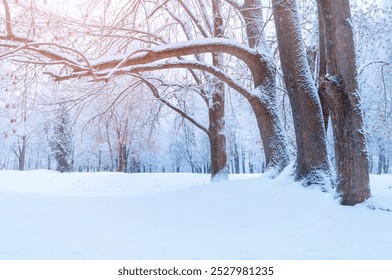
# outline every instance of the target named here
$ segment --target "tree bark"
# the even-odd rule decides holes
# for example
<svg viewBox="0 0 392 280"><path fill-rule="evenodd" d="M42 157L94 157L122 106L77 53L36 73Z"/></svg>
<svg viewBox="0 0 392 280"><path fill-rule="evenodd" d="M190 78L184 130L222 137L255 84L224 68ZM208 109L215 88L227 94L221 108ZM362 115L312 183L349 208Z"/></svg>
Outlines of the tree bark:
<svg viewBox="0 0 392 280"><path fill-rule="evenodd" d="M320 9L318 9L318 18L319 48L318 52L319 56L319 61L318 82L319 84L318 89L318 93L322 109L324 122L325 131L327 132L328 128L330 113L328 102L326 98L326 95L322 86L320 86L320 78L325 76L327 72L326 57L325 48L326 48L324 40L325 24L326 24L324 19L322 16Z"/></svg>
<svg viewBox="0 0 392 280"><path fill-rule="evenodd" d="M25 170L26 152L27 141L27 137L28 136L24 135L22 137L21 135L21 140L22 140L18 147L19 151L18 160L18 169L19 171L23 171Z"/></svg>
<svg viewBox="0 0 392 280"><path fill-rule="evenodd" d="M225 87L223 82L214 77L213 81L215 85L212 91L212 97L211 104L209 104L209 126L208 130L209 134L211 158L211 181L219 181L228 180L228 172L226 147L225 124ZM222 38L224 34L223 20L220 14L220 0L212 0L213 26L213 37ZM212 64L218 68L222 68L222 53L212 53Z"/></svg>
<svg viewBox="0 0 392 280"><path fill-rule="evenodd" d="M211 181L217 181L228 180L228 175L227 158L226 147L225 124L225 112L224 105L225 107L224 87L223 83L219 81L215 86L215 88L213 91L211 104L209 108L209 122L208 133L210 145L211 167Z"/></svg>
<svg viewBox="0 0 392 280"><path fill-rule="evenodd" d="M337 191L341 199L341 204L346 205L354 205L362 202L370 197L370 193L368 167L368 158L361 103L358 90L357 78L355 60L355 52L351 21L350 7L348 0L317 0L318 6L319 14L324 22L324 41L327 71L322 84L331 111L331 115L334 138L335 154L337 173Z"/></svg>
<svg viewBox="0 0 392 280"><path fill-rule="evenodd" d="M304 185L318 184L322 185L326 183L325 176L330 177L330 170L327 152L324 124L320 101L317 94L317 90L311 75L309 65L307 61L304 44L301 33L299 16L297 9L297 4L295 0L273 0L273 12L284 79L292 110L296 140L297 153L295 175L296 179L302 181Z"/></svg>
<svg viewBox="0 0 392 280"><path fill-rule="evenodd" d="M288 151L286 135L284 134L278 111L276 97L276 66L269 49L268 49L263 31L263 25L262 4L260 0L245 0L240 10L245 23L249 47L256 49L259 53L263 54L264 58L261 63L263 67L249 67L254 79L255 90L253 95L247 98L255 114L257 123L265 154L266 169L271 172L271 176L274 177L277 175L289 164L290 160Z"/></svg>

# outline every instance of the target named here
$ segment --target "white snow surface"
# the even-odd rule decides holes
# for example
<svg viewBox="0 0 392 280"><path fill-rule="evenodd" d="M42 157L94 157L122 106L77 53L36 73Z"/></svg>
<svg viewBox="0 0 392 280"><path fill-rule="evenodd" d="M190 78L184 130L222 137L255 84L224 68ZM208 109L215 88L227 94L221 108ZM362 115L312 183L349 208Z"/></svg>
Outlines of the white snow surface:
<svg viewBox="0 0 392 280"><path fill-rule="evenodd" d="M377 210L371 210L365 204L353 207L340 206L332 193L324 193L317 189L304 188L290 178L288 170L273 180L263 175L230 175L230 181L225 182L209 183L209 175L172 173L145 174L95 173L76 173L62 174L51 171L38 170L21 172L15 171L0 171L0 259L77 259L144 259L305 259L392 259L392 213L381 209L392 209L392 175L371 175L372 202Z"/></svg>

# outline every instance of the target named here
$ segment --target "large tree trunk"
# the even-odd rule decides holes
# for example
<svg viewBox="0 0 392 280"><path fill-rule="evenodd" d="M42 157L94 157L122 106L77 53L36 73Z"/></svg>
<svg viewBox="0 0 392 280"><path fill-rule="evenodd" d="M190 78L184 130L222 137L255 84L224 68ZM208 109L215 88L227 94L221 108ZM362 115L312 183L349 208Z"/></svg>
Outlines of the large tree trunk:
<svg viewBox="0 0 392 280"><path fill-rule="evenodd" d="M217 100L217 103L213 102L213 109L209 109L210 125L208 130L209 132L210 151L211 161L211 181L218 181L227 180L228 178L227 158L226 151L226 138L224 132L224 109L221 107L224 106L224 98L218 94L214 94L213 100Z"/></svg>
<svg viewBox="0 0 392 280"><path fill-rule="evenodd" d="M320 101L318 97L317 90L311 75L309 65L307 61L304 44L302 38L296 0L273 0L273 12L284 79L292 109L296 139L297 153L295 176L297 180L303 181L304 185L330 183L325 181L325 176L330 176L330 170L327 151L324 124Z"/></svg>
<svg viewBox="0 0 392 280"><path fill-rule="evenodd" d="M368 166L368 159L361 104L358 90L355 60L355 53L352 29L350 19L350 8L348 0L317 0L319 12L323 25L324 38L320 43L324 44L327 69L327 74L323 80L322 86L331 111L331 115L335 146L335 153L337 172L337 190L343 205L354 205L362 202L370 197Z"/></svg>
<svg viewBox="0 0 392 280"><path fill-rule="evenodd" d="M257 49L263 56L263 69L250 67L254 81L255 88L254 95L247 98L255 114L260 135L265 153L266 168L273 178L277 175L288 165L290 160L287 145L287 140L279 118L276 97L276 66L269 49L268 49L263 32L263 24L262 5L261 0L245 0L240 10L246 25L246 29L249 47Z"/></svg>
<svg viewBox="0 0 392 280"><path fill-rule="evenodd" d="M211 181L217 181L228 180L228 172L226 147L225 124L225 88L223 82L214 77L213 80L215 84L213 90L211 103L209 106L209 126L208 130L209 134L211 159ZM224 26L223 25L223 20L220 14L220 0L212 0L212 9L214 20L213 24L214 24L213 36L219 38L223 37ZM212 53L212 61L213 65L219 68L222 68L222 54L218 53Z"/></svg>

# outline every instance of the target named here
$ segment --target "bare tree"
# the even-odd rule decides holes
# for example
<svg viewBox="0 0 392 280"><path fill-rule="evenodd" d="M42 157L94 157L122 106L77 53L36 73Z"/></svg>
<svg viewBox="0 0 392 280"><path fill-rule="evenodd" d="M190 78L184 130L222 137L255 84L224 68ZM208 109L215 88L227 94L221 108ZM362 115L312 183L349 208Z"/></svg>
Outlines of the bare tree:
<svg viewBox="0 0 392 280"><path fill-rule="evenodd" d="M144 71L159 70L166 67L177 67L178 62L170 62L153 65L150 63L167 58L179 57L191 54L210 53L227 53L236 57L245 62L251 70L255 85L255 90L247 89L226 75L226 82L235 85L235 89L245 96L251 103L254 110L265 150L267 166L280 172L288 163L287 147L285 135L281 129L279 117L276 113L276 107L274 93L270 91L271 83L266 80L275 69L272 57L260 49L251 49L227 39L208 39L178 43L144 49L116 58L105 60L90 61L84 54L71 47L66 47L53 43L32 43L24 44L28 39L10 34L0 37L2 47L10 49L7 56L25 54L29 58L26 62L47 65L64 65L74 73L59 76L52 73L56 80L61 80L80 77L91 77L96 81L106 81L115 76ZM187 68L191 67L217 73L216 69L205 64L201 65L195 62L188 62ZM141 63L147 67L142 68Z"/></svg>
<svg viewBox="0 0 392 280"><path fill-rule="evenodd" d="M210 77L206 75L198 76L195 71L188 69L196 83L201 89L199 93L208 108L208 117L209 123L207 128L203 127L200 123L196 125L196 121L183 110L173 108L173 104L168 105L182 116L189 120L199 128L207 134L210 143L211 173L211 181L220 181L228 179L227 157L225 127L225 88L224 83L215 77ZM225 28L221 12L221 0L211 0L211 13L212 15L211 22L204 9L201 16L205 19L205 25L201 24L200 22L187 5L180 1L172 1L179 5L185 12L186 19L184 20L175 14L172 9L165 7L165 9L169 14L180 26L187 39L191 41L195 37L191 29L191 24L196 29L200 30L201 36L204 38L214 37L215 38L223 38ZM217 52L212 54L212 65L220 69L223 69L223 55ZM197 53L194 59L200 62L206 61ZM209 85L203 86L203 77ZM200 0L195 2L202 5L203 1ZM158 92L154 89L154 95L157 96ZM164 100L161 97L157 98L162 101ZM166 106L170 103L166 101ZM158 7L162 7L161 3Z"/></svg>

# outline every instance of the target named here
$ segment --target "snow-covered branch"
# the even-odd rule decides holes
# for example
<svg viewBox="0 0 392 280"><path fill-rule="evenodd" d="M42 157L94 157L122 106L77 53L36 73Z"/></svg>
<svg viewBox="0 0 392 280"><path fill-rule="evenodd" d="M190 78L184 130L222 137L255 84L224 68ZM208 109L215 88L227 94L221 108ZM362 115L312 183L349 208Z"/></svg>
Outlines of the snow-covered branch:
<svg viewBox="0 0 392 280"><path fill-rule="evenodd" d="M267 59L264 55L259 53L255 50L242 45L233 40L221 38L200 39L169 44L138 50L130 54L106 57L96 60L90 60L81 52L76 49L54 43L46 42L39 43L37 42L26 43L22 45L15 43L20 43L20 38L14 41L14 37L0 37L0 46L10 49L14 57L19 51L30 52L38 54L53 61L63 61L65 66L70 67L74 73L69 78L89 75L96 79L97 72L110 69L150 63L168 58L203 53L210 53L217 52L230 54L244 61L250 68L265 71ZM55 46L58 50L51 48Z"/></svg>
<svg viewBox="0 0 392 280"><path fill-rule="evenodd" d="M171 69L178 68L191 69L203 71L209 73L228 84L228 85L248 99L253 96L252 92L247 88L239 83L234 79L228 75L222 70L214 66L205 63L194 61L178 60L173 61L169 61L159 62L142 65L137 65L121 68L117 68L114 72L112 68L109 72L107 71L101 71L96 73L97 80L108 80L115 76L131 74L152 71L157 71L165 69ZM57 76L52 73L46 73L53 76L56 81L67 80L82 77L88 77L90 76L88 72L81 72L66 76Z"/></svg>

